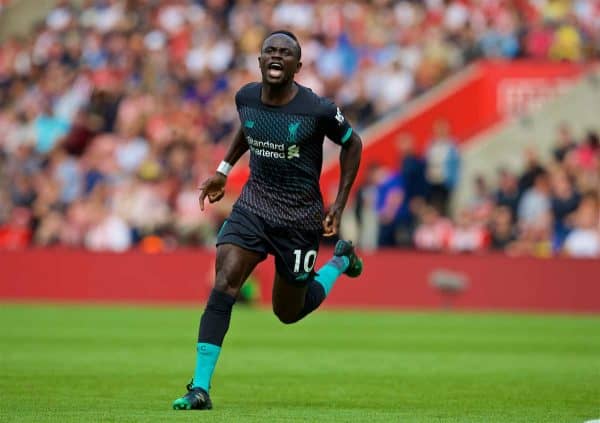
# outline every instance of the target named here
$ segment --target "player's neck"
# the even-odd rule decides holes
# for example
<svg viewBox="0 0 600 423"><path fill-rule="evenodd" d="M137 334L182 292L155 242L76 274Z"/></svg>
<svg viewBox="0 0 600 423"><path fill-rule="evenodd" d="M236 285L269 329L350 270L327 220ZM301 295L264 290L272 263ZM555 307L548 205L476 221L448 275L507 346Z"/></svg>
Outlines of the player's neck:
<svg viewBox="0 0 600 423"><path fill-rule="evenodd" d="M290 83L280 86L276 86L264 83L262 84L261 97L261 103L271 106L281 106L290 103L298 92L298 85L291 80Z"/></svg>

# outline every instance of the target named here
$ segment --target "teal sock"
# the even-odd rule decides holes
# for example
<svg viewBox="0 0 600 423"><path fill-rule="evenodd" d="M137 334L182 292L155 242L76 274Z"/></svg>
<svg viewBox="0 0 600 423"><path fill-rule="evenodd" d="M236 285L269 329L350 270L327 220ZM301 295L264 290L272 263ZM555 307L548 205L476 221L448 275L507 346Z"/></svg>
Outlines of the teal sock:
<svg viewBox="0 0 600 423"><path fill-rule="evenodd" d="M336 281L344 271L348 268L350 261L348 257L344 256L335 256L317 271L317 275L315 277L315 281L319 283L323 288L325 292L325 295L328 295Z"/></svg>
<svg viewBox="0 0 600 423"><path fill-rule="evenodd" d="M195 371L192 385L194 388L199 387L203 389L207 392L209 392L211 379L220 353L221 347L207 343L197 343L197 358Z"/></svg>

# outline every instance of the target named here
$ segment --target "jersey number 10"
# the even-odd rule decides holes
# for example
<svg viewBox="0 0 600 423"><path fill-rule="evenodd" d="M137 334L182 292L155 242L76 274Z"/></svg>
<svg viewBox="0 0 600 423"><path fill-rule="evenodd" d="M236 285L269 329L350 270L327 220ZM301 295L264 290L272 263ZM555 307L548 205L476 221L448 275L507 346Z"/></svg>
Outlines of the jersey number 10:
<svg viewBox="0 0 600 423"><path fill-rule="evenodd" d="M308 250L304 256L303 262L304 266L303 272L311 272L315 264L316 260L317 252L314 250ZM300 272L300 268L302 260L302 252L299 248L293 251L295 258L294 271L295 273Z"/></svg>

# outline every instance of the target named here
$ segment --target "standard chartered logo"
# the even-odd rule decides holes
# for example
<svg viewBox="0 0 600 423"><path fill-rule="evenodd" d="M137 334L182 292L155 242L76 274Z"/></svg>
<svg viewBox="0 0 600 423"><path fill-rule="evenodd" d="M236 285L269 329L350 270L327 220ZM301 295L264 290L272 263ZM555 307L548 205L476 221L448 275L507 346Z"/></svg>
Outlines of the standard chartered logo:
<svg viewBox="0 0 600 423"><path fill-rule="evenodd" d="M294 144L290 145L287 149L287 156L286 153L286 146L284 143L280 143L268 141L263 141L257 140L247 134L246 138L249 146L252 152L260 157L280 159L291 159L300 157L300 149L298 145Z"/></svg>

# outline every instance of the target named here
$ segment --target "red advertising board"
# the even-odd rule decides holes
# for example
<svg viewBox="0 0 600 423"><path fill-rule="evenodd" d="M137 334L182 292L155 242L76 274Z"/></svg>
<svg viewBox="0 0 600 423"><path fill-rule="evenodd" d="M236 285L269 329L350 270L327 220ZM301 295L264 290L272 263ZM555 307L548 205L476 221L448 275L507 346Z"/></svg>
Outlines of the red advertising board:
<svg viewBox="0 0 600 423"><path fill-rule="evenodd" d="M507 310L557 312L587 312L600 313L600 260L591 260L512 258L501 255L441 255L390 250L364 255L365 271L361 278L351 279L344 276L334 288L325 305L329 307L402 309L436 309L446 307L469 310ZM44 300L51 301L150 303L185 303L198 305L205 301L211 288L214 271L214 257L211 251L193 250L156 254L146 254L134 251L121 254L103 254L59 249L0 253L0 301ZM266 306L270 306L272 282L274 274L272 259L260 264L255 275L260 282L261 302ZM439 283L458 281L460 289L455 294L440 290ZM331 256L331 251L323 250L318 263Z"/></svg>

